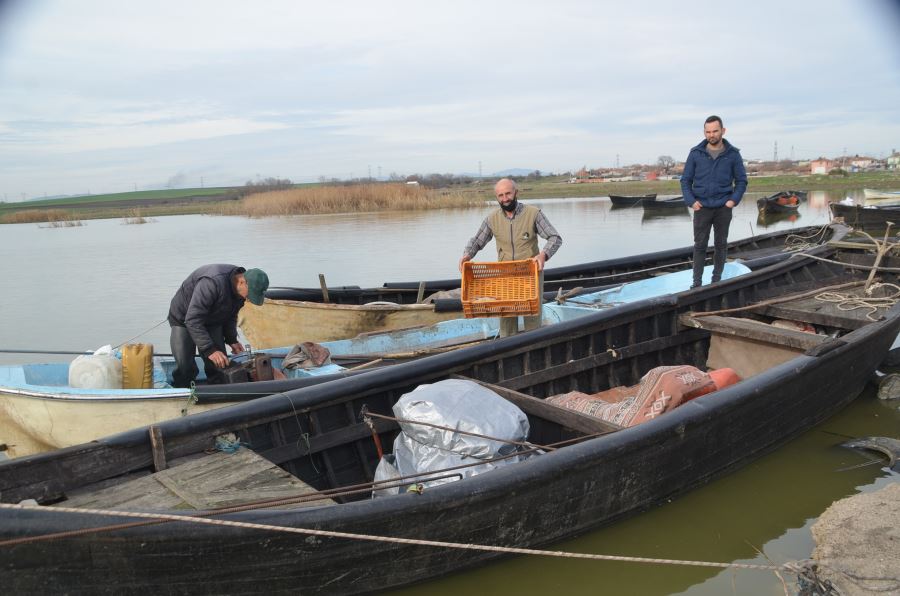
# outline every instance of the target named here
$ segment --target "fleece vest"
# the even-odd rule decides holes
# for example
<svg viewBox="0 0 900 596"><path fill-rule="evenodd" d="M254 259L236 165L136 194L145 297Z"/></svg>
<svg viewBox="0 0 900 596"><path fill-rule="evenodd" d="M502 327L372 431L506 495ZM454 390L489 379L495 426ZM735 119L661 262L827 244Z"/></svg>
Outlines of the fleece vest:
<svg viewBox="0 0 900 596"><path fill-rule="evenodd" d="M508 219L503 210L499 209L489 217L488 223L495 239L499 261L519 260L531 258L538 254L538 236L536 232L536 219L539 209L533 206L523 205L524 210L512 219Z"/></svg>

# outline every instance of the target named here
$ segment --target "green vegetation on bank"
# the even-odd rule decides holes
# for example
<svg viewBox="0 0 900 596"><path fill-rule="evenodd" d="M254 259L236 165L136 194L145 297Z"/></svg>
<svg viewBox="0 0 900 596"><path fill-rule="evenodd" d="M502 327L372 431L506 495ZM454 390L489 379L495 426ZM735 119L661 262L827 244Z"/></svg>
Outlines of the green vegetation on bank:
<svg viewBox="0 0 900 596"><path fill-rule="evenodd" d="M350 184L319 183L292 185L289 189L260 192L258 188L232 187L146 191L61 198L15 203L0 203L0 223L60 222L93 219L134 217L135 212L144 217L193 214L236 215L255 217L302 214L462 207L473 203L492 199L493 180L484 179L439 189L429 189L421 185L409 185L402 182L365 182ZM680 183L676 180L571 183L563 176L529 177L519 180L520 196L525 199L590 197L654 193L661 195L680 195ZM866 188L900 190L900 172L865 172L842 175L810 175L750 176L748 192L772 193L782 190L819 190L836 191Z"/></svg>

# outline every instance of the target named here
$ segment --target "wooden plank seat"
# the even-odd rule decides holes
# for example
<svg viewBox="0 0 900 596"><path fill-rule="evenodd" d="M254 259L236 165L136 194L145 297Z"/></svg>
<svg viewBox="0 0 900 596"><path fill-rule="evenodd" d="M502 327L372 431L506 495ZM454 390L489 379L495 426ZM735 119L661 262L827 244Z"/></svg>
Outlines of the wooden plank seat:
<svg viewBox="0 0 900 596"><path fill-rule="evenodd" d="M117 485L74 496L58 504L68 507L97 508L206 510L240 505L258 501L294 497L316 491L310 486L249 449L241 447L234 453L218 452L190 460L170 468ZM278 508L293 508L334 504L333 499L325 499L288 505Z"/></svg>
<svg viewBox="0 0 900 596"><path fill-rule="evenodd" d="M802 351L814 348L826 340L826 336L777 327L758 321L750 319L712 315L700 317L695 317L688 312L679 316L679 323L685 326L707 330L717 334L737 336L765 343L784 346Z"/></svg>

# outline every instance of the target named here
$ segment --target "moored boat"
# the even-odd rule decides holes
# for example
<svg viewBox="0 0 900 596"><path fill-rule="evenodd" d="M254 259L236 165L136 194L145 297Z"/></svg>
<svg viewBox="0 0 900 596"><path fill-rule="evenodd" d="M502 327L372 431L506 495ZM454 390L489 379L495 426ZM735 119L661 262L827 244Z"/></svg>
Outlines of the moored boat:
<svg viewBox="0 0 900 596"><path fill-rule="evenodd" d="M657 199L650 201L643 201L641 204L645 212L662 213L680 213L687 210L687 206L681 196L662 199Z"/></svg>
<svg viewBox="0 0 900 596"><path fill-rule="evenodd" d="M757 202L758 209L760 213L794 213L798 211L801 200L793 191L783 191L770 196L758 199Z"/></svg>
<svg viewBox="0 0 900 596"><path fill-rule="evenodd" d="M477 565L502 555L470 546L534 547L562 540L665 502L751 462L828 418L858 395L900 331L900 308L880 309L873 320L860 311L843 311L801 295L780 303L761 303L793 293L864 280L868 272L800 256L728 281L675 296L642 302L484 345L159 425L155 443L145 428L57 452L0 463L0 498L6 504L34 498L41 506L14 506L0 515L0 540L20 541L0 549L5 588L14 593L57 591L131 593L151 589L202 594L251 592L264 584L268 593L351 593L383 590ZM442 470L372 486L381 449L397 437L401 427L391 407L407 392L448 379L473 380L518 406L528 416L528 443L513 453L524 460L435 487L427 481L462 473ZM629 428L554 405L545 398L575 392L592 394L638 383L650 369L672 363L704 370L726 366L741 371L742 380ZM200 508L203 520L125 526L102 511L118 509L124 517L136 510L183 517ZM205 465L227 471L207 480L206 489L228 481L228 500L219 493L181 490L189 476ZM690 316L691 312L723 309L759 301L751 316ZM229 459L228 453L205 454L229 430L243 446ZM787 317L817 327L820 333L803 333L762 323ZM458 549L409 543L404 538L454 543ZM400 485L400 494L370 498L373 488L382 489ZM273 506L260 509L263 493L281 498ZM222 504L229 511L208 511Z"/></svg>
<svg viewBox="0 0 900 596"><path fill-rule="evenodd" d="M460 279L424 281L412 282L387 282L381 289L346 288L336 291L328 289L330 303L321 305L322 291L306 288L275 288L267 291L264 306L247 306L241 311L239 325L243 333L256 349L290 345L302 341L323 341L390 329L429 324L462 316L462 306L458 299L437 300L432 304L417 304L406 310L403 305L434 292L451 291L460 287ZM679 248L569 266L546 269L545 274L545 299L550 299L561 290L625 283L683 269L691 265L693 246ZM728 252L730 260L753 261L752 269L790 256L790 241L805 237L815 245L842 238L849 230L840 226L824 228L812 227L759 235L730 242ZM713 248L709 247L708 253L710 261ZM344 308L343 301L353 308Z"/></svg>
<svg viewBox="0 0 900 596"><path fill-rule="evenodd" d="M870 189L863 189L864 196L867 203L887 201L900 203L900 191L886 191Z"/></svg>
<svg viewBox="0 0 900 596"><path fill-rule="evenodd" d="M656 200L656 193L640 195L608 195L613 206L620 207L637 207L642 205L643 203Z"/></svg>
<svg viewBox="0 0 900 596"><path fill-rule="evenodd" d="M847 204L840 202L829 203L829 208L834 218L841 218L844 224L860 229L884 229L889 221L895 226L900 226L900 205L872 205L866 206L854 204Z"/></svg>

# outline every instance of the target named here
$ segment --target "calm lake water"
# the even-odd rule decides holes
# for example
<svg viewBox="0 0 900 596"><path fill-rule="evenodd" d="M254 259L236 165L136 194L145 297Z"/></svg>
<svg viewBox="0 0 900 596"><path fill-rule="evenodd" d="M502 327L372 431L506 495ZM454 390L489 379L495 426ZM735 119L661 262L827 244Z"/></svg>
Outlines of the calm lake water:
<svg viewBox="0 0 900 596"><path fill-rule="evenodd" d="M0 331L0 364L69 359L73 357L2 353L11 349L77 351L134 341L153 343L157 352L169 352L166 316L170 298L183 279L197 266L218 261L266 269L273 286L318 287L318 273L324 274L329 285L379 286L386 281L413 281L456 277L460 252L491 207L480 209L399 213L361 213L258 219L205 216L163 217L145 225L124 225L121 220L90 220L82 227L48 228L30 224L0 226L0 259L4 273L4 323ZM729 562L780 562L807 558L813 546L809 527L833 500L900 480L880 463L844 470L867 460L861 455L835 446L847 436L898 435L900 420L897 405L878 402L871 391L838 416L761 461L664 506L570 542L553 545L554 549L620 555ZM784 594L779 580L767 572L579 561L518 557L402 591L455 595L462 591L528 594L556 590L569 594ZM647 219L641 209L612 209L607 198L526 201L541 207L565 240L550 267L689 245L692 241L691 219L687 209L675 215ZM861 194L812 192L795 221L759 222L753 192L736 208L729 238L735 239L798 226L822 226L829 221L827 202ZM489 245L477 258L493 261L495 250Z"/></svg>

